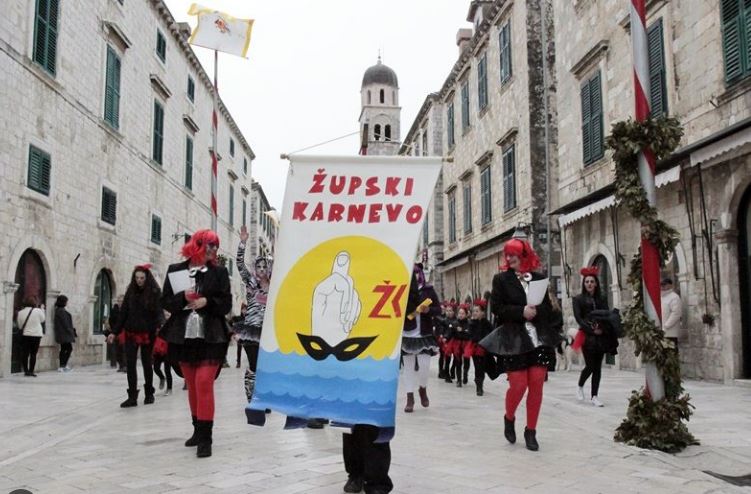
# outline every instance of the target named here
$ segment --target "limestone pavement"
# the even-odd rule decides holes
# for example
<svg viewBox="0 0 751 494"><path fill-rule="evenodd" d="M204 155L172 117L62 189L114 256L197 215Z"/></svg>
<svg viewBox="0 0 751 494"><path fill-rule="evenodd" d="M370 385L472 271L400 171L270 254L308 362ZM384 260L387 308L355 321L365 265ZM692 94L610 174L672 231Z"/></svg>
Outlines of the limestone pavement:
<svg viewBox="0 0 751 494"><path fill-rule="evenodd" d="M17 375L0 380L0 494L24 487L35 494L113 493L321 493L339 493L346 479L341 457L341 429L327 427L322 430L283 430L284 417L272 412L265 428L246 426L243 410L242 369L224 369L217 383L217 411L212 458L196 459L194 450L181 444L190 433L190 419L181 379L176 378L173 396L158 397L156 403L131 409L120 409L117 404L125 398L125 376L109 368L84 367L65 374L47 371L32 379ZM734 493L751 492L703 473L704 469L735 476L751 473L751 388L696 382L686 383L697 411L688 426L702 443L675 456L613 443L613 431L624 415L628 394L642 384L642 376L634 372L605 370L600 397L607 405L601 409L575 400L576 372L553 372L546 387L538 434L541 450L535 453L526 450L522 442L510 446L502 435L502 406L505 380L486 383L485 397L476 397L473 382L461 389L438 380L433 372L429 386L430 408L417 406L413 414L402 413L403 395L397 414L397 434L392 444L392 474L396 493L424 494L433 493ZM523 404L516 423L520 439L524 421Z"/></svg>

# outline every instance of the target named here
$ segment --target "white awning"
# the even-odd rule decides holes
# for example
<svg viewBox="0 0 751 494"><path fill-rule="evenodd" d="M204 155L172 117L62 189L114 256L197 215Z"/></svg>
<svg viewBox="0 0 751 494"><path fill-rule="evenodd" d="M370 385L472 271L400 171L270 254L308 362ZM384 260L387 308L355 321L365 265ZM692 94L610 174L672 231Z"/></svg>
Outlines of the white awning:
<svg viewBox="0 0 751 494"><path fill-rule="evenodd" d="M459 267L469 262L466 256L459 259L450 262L444 265L438 266L438 271L441 273L445 273L445 272Z"/></svg>
<svg viewBox="0 0 751 494"><path fill-rule="evenodd" d="M710 166L716 163L725 161L751 152L751 127L735 133L718 141L703 147L690 154L691 167L700 164Z"/></svg>

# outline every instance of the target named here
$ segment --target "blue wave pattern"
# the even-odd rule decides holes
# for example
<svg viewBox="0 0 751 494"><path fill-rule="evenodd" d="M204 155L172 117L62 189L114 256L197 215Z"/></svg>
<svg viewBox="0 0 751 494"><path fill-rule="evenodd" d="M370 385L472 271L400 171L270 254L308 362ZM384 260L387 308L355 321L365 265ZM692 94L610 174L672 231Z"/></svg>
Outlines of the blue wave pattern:
<svg viewBox="0 0 751 494"><path fill-rule="evenodd" d="M254 395L248 409L259 410L268 408L287 415L305 418L326 418L340 422L369 424L381 427L393 427L395 422L395 402L398 383L398 361L389 359L377 360L368 358L342 362L330 357L322 361L316 361L307 356L277 352L268 352L260 350Z"/></svg>

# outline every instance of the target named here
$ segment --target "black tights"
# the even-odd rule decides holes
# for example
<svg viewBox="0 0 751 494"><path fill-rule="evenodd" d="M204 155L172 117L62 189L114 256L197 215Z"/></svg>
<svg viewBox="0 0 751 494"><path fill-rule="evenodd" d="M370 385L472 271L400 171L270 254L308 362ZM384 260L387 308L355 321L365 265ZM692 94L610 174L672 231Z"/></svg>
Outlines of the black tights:
<svg viewBox="0 0 751 494"><path fill-rule="evenodd" d="M153 379L152 352L153 344L145 345L139 345L130 340L126 340L125 348L128 388L134 391L138 389L136 364L139 346L141 350L141 360L144 374L145 388L147 394L153 393Z"/></svg>
<svg viewBox="0 0 751 494"><path fill-rule="evenodd" d="M59 360L59 364L60 368L65 368L67 365L70 357L72 353L72 343L60 343Z"/></svg>
<svg viewBox="0 0 751 494"><path fill-rule="evenodd" d="M259 349L259 343L252 341L242 341L242 345L245 351L248 361L251 372L256 372L258 355Z"/></svg>
<svg viewBox="0 0 751 494"><path fill-rule="evenodd" d="M33 374L35 369L37 354L42 337L28 336L22 336L22 367L25 374Z"/></svg>
<svg viewBox="0 0 751 494"><path fill-rule="evenodd" d="M604 353L596 350L588 350L583 347L583 354L585 362L585 366L580 375L578 386L583 387L590 375L592 376L591 389L591 396L598 396L598 393L601 376L601 370Z"/></svg>
<svg viewBox="0 0 751 494"><path fill-rule="evenodd" d="M481 386L484 382L485 372L484 361L485 357L474 355L472 359L474 367L474 379L475 383Z"/></svg>
<svg viewBox="0 0 751 494"><path fill-rule="evenodd" d="M171 390L172 388L172 376L170 363L166 361L164 357L158 356L153 356L153 370L156 375L162 380L166 379L167 387L166 389ZM165 372L163 374L161 370L162 363L164 363Z"/></svg>

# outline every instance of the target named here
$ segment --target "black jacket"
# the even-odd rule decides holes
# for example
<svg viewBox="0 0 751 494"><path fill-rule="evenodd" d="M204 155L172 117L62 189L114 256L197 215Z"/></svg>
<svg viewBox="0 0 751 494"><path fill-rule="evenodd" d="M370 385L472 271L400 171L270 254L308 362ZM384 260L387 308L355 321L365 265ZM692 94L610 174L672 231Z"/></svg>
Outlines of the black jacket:
<svg viewBox="0 0 751 494"><path fill-rule="evenodd" d="M438 296L432 285L426 285L417 290L417 294L416 305L409 314L415 311L417 306L424 301L428 299L432 301L430 306L428 312L420 314L420 336L433 335L434 320L440 316L441 310L440 304L438 300ZM417 320L417 316L413 319L405 318L404 331L410 331L415 329ZM414 304L414 299L412 303Z"/></svg>
<svg viewBox="0 0 751 494"><path fill-rule="evenodd" d="M442 317L434 318L435 326L435 337L441 336L447 339L452 339L455 328L457 320L455 317L449 318L445 316L440 316Z"/></svg>
<svg viewBox="0 0 751 494"><path fill-rule="evenodd" d="M470 336L472 341L476 343L483 339L483 338L491 333L492 329L491 323L487 319L483 318L484 319L474 319L470 320L469 327Z"/></svg>
<svg viewBox="0 0 751 494"><path fill-rule="evenodd" d="M495 275L492 282L491 300L490 304L495 316L495 322L500 328L499 355L515 355L522 354L532 351L534 347L525 327L526 320L523 316L524 308L527 304L526 294L522 285L516 274L513 270L508 270ZM552 307L549 298L545 297L541 304L537 306L537 314L534 319L530 321L535 327L539 341L542 345L554 348L560 340L560 335L553 325ZM542 275L532 272L532 280L545 279Z"/></svg>
<svg viewBox="0 0 751 494"><path fill-rule="evenodd" d="M593 322L589 315L594 309L609 310L607 302L604 298L593 298L587 295L581 294L574 297L572 301L574 316L580 328L585 332L586 336L583 347L588 350L614 354L617 352L618 342L617 337L609 331L608 327L601 324L602 334L596 335L594 332Z"/></svg>
<svg viewBox="0 0 751 494"><path fill-rule="evenodd" d="M208 266L206 272L199 272L196 276L196 282L201 296L207 298L207 306L197 311L203 317L205 336L203 340L207 343L228 343L229 337L226 316L230 311L232 306L232 296L228 273L226 268L221 266ZM182 291L174 294L169 279L169 273L182 270L189 269L189 260L179 263L170 265L165 279L161 301L163 309L169 312L170 316L162 328L160 334L167 342L180 345L184 343L185 324L191 310L184 309L188 303Z"/></svg>
<svg viewBox="0 0 751 494"><path fill-rule="evenodd" d="M152 306L146 306L143 301L141 295L140 290L133 292L127 293L120 308L119 314L114 325L111 325L114 334L118 334L122 331L137 333L146 333L155 334L160 325L160 320L162 316L162 311L159 302L160 293L157 288L156 294L153 294L154 300Z"/></svg>
<svg viewBox="0 0 751 494"><path fill-rule="evenodd" d="M456 318L454 321L454 326L451 338L458 340L469 340L471 336L470 331L470 319L466 318L462 320Z"/></svg>
<svg viewBox="0 0 751 494"><path fill-rule="evenodd" d="M55 341L60 344L65 343L75 343L76 333L75 328L73 327L71 314L63 307L58 307L55 309L54 322Z"/></svg>

